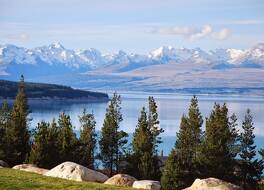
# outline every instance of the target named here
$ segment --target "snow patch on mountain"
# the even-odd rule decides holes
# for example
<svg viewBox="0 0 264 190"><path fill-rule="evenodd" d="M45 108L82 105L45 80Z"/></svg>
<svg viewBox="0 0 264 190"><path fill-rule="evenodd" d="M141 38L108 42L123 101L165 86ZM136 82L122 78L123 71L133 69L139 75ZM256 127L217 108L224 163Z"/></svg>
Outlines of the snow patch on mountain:
<svg viewBox="0 0 264 190"><path fill-rule="evenodd" d="M109 54L103 54L98 50L92 48L83 50L74 50L68 49L58 42L56 42L49 45L30 49L9 44L5 45L0 45L0 62L1 76L6 70L4 69L12 67L15 70L16 65L39 65L40 63L50 67L54 66L59 67L66 67L75 71L84 72L92 70L100 69L107 67L115 66L115 72L125 72L147 66L169 64L177 63L186 64L186 65L196 63L198 68L200 64L208 69L228 69L236 67L239 68L264 68L264 43L261 43L249 49L244 50L236 49L218 49L209 51L205 51L199 48L192 49L184 48L175 48L171 46L163 46L146 54L129 54L121 50L115 53Z"/></svg>

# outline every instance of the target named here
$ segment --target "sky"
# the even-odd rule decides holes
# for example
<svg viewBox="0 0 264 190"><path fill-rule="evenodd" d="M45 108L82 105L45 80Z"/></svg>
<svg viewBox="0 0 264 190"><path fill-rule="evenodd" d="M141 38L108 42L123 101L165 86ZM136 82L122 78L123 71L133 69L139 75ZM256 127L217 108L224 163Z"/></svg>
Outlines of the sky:
<svg viewBox="0 0 264 190"><path fill-rule="evenodd" d="M131 1L127 0L0 0L0 44L11 44L31 48L50 44L54 42L59 42L65 47L71 49L80 49L95 48L107 53L122 50L132 53L145 53L162 46L167 46L192 48L199 47L206 50L220 48L238 48L243 49L251 47L260 42L264 42L264 0L149 0L135 0Z"/></svg>

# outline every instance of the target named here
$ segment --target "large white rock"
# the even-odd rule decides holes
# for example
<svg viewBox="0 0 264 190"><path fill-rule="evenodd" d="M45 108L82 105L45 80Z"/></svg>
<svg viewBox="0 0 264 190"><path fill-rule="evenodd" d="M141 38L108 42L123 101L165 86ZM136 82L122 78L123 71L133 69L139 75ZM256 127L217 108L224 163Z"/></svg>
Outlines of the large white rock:
<svg viewBox="0 0 264 190"><path fill-rule="evenodd" d="M0 165L2 168L9 167L7 163L5 161L1 160L0 161Z"/></svg>
<svg viewBox="0 0 264 190"><path fill-rule="evenodd" d="M49 171L49 170L41 168L39 168L36 166L32 164L19 164L21 165L17 165L12 168L15 169L16 169L24 171L31 172L43 175L44 174Z"/></svg>
<svg viewBox="0 0 264 190"><path fill-rule="evenodd" d="M139 189L154 190L160 190L161 187L160 182L151 180L142 180L138 181L135 181L133 184L133 188Z"/></svg>
<svg viewBox="0 0 264 190"><path fill-rule="evenodd" d="M105 182L108 178L107 176L101 173L87 168L81 165L77 164L73 162L65 162L53 168L44 175L49 176L61 178L70 180L81 181L103 182Z"/></svg>
<svg viewBox="0 0 264 190"><path fill-rule="evenodd" d="M207 178L205 179L196 179L192 185L192 186L189 187L184 189L185 190L242 190L242 188L233 184L229 183L219 179L213 178Z"/></svg>
<svg viewBox="0 0 264 190"><path fill-rule="evenodd" d="M136 178L133 177L126 174L117 174L113 176L104 182L104 184L116 186L125 187L132 187L134 182L136 181Z"/></svg>

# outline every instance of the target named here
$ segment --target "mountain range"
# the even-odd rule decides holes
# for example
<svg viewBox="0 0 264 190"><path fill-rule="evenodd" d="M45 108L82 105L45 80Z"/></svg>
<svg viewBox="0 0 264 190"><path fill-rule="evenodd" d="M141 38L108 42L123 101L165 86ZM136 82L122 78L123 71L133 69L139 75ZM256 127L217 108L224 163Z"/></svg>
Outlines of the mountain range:
<svg viewBox="0 0 264 190"><path fill-rule="evenodd" d="M93 48L85 50L74 50L68 49L59 43L53 43L47 46L44 46L31 49L8 44L4 45L0 45L0 79L18 80L22 73L27 81L36 82L43 82L70 85L77 88L107 90L176 91L180 89L205 89L209 88L220 89L241 89L245 88L260 89L264 89L264 43L260 43L248 49L219 49L207 51L197 48L193 49L181 48L176 48L169 46L164 46L145 54L134 54L121 51L111 54L104 54Z"/></svg>

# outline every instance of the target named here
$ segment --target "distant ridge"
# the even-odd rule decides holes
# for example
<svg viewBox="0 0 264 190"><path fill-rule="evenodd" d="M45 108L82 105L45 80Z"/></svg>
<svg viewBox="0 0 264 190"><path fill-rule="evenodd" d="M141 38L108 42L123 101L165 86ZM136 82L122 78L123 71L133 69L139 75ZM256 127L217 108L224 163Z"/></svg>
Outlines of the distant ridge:
<svg viewBox="0 0 264 190"><path fill-rule="evenodd" d="M263 88L264 80L264 43L259 43L247 49L218 49L207 51L197 48L192 49L184 48L175 48L171 46L163 46L155 50L145 54L139 54L127 53L121 50L115 53L107 54L103 54L98 50L92 48L85 50L76 50L68 49L59 43L54 43L49 45L30 49L9 44L5 45L0 45L0 79L13 81L18 79L22 74L27 77L27 81L36 82L52 83L70 86L80 89L95 89L99 91L111 90L114 91L154 91L158 92L163 91L178 91L178 89L193 89L214 88L221 93L225 89L252 89L248 94L255 94L255 89ZM236 90L239 94L242 90Z"/></svg>
<svg viewBox="0 0 264 190"><path fill-rule="evenodd" d="M26 94L28 98L28 99L49 100L55 99L58 100L70 100L79 101L77 100L84 101L107 101L108 99L108 95L104 93L87 91L72 88L67 86L52 84L38 83L26 82L25 85ZM4 80L0 80L0 99L15 99L17 92L19 84L18 82Z"/></svg>

